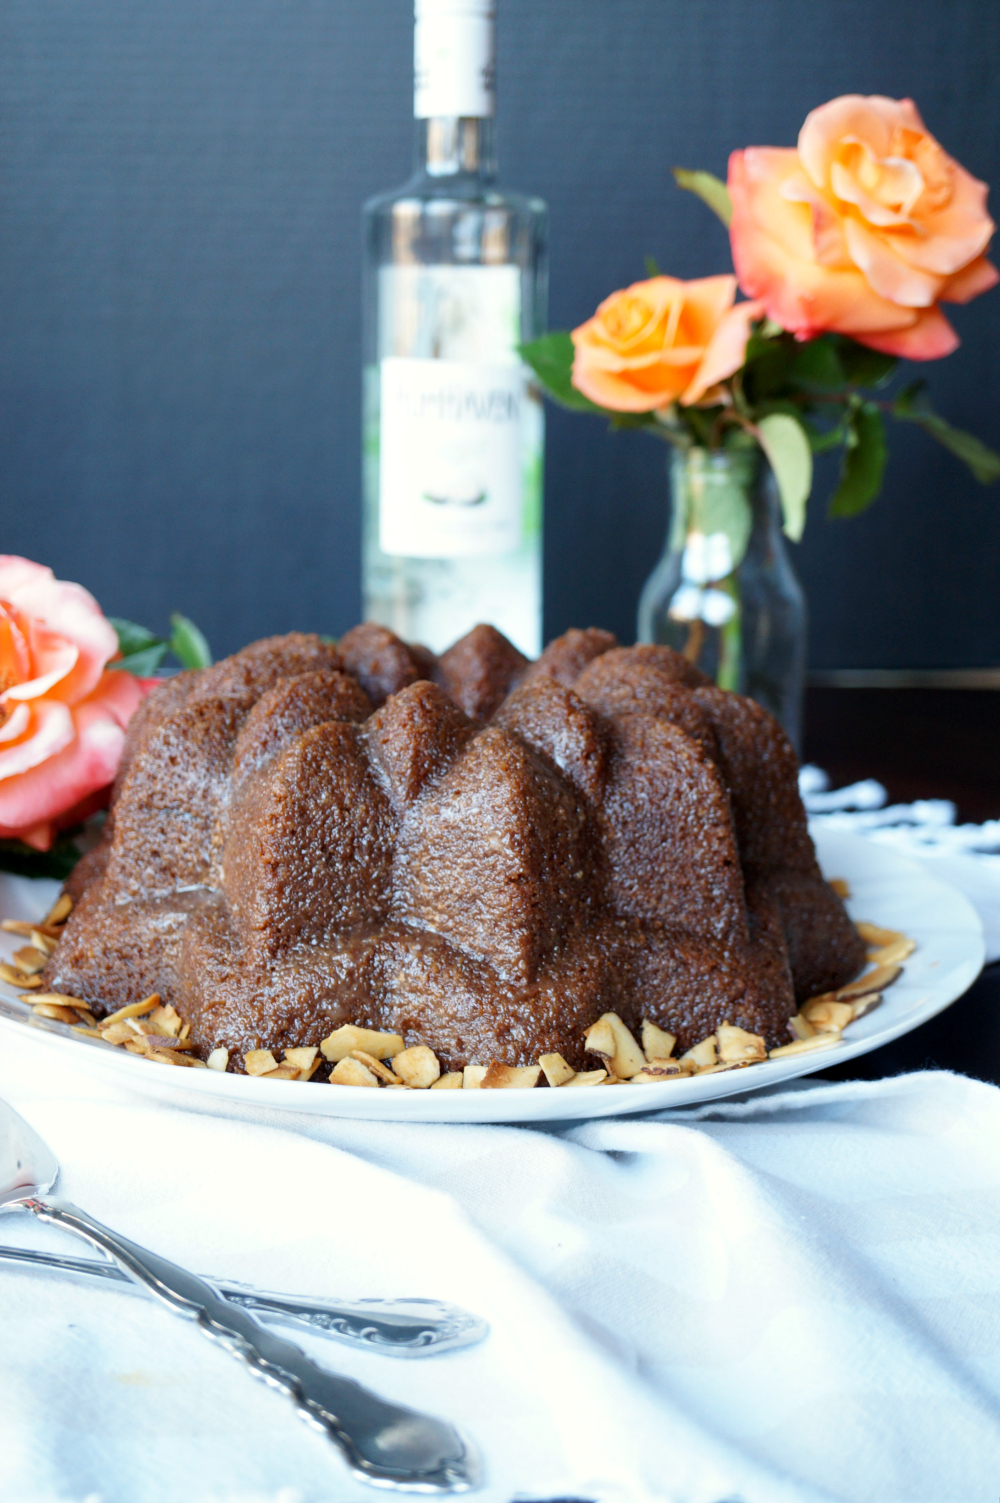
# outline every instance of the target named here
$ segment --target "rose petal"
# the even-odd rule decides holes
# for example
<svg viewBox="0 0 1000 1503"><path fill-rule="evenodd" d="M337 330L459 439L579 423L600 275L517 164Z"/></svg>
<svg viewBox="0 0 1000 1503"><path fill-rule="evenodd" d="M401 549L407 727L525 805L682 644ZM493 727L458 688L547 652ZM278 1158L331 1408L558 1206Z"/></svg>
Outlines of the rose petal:
<svg viewBox="0 0 1000 1503"><path fill-rule="evenodd" d="M984 257L971 263L947 282L941 294L941 300L962 304L988 290L1000 281L1000 271Z"/></svg>
<svg viewBox="0 0 1000 1503"><path fill-rule="evenodd" d="M28 705L22 703L11 706L11 711L7 719L0 727L0 744L13 742L18 739L28 730L32 717L31 711Z"/></svg>
<svg viewBox="0 0 1000 1503"><path fill-rule="evenodd" d="M915 323L908 328L877 334L857 333L853 336L858 342L883 353L915 360L937 359L951 354L960 344L958 335L937 306L919 312Z"/></svg>
<svg viewBox="0 0 1000 1503"><path fill-rule="evenodd" d="M41 852L45 852L51 849L55 833L55 827L51 821L45 821L30 827L7 827L0 824L0 839L17 839Z"/></svg>
<svg viewBox="0 0 1000 1503"><path fill-rule="evenodd" d="M71 704L85 697L96 687L105 665L118 650L117 636L92 596L78 584L56 580L51 570L15 556L0 556L0 600L10 601L23 616L54 632L77 647L79 654L76 665L51 691L52 696Z"/></svg>
<svg viewBox="0 0 1000 1503"><path fill-rule="evenodd" d="M708 345L694 378L679 400L684 406L698 402L708 389L730 376L743 365L752 323L764 317L766 311L763 299L735 305L722 319Z"/></svg>
<svg viewBox="0 0 1000 1503"><path fill-rule="evenodd" d="M877 294L902 307L923 308L932 306L937 299L942 285L941 279L910 266L895 254L890 237L874 233L858 220L848 219L845 224L845 237L852 260L864 274L867 281Z"/></svg>
<svg viewBox="0 0 1000 1503"><path fill-rule="evenodd" d="M844 137L853 137L867 144L877 157L887 157L891 151L894 129L925 130L911 100L897 101L884 96L844 95L810 111L798 136L798 154L809 176L820 189L830 185L830 168Z"/></svg>
<svg viewBox="0 0 1000 1503"><path fill-rule="evenodd" d="M99 694L73 710L76 734L72 743L40 765L35 766L20 776L0 781L0 824L11 830L29 829L46 821L53 821L97 789L105 787L114 780L124 742L124 731Z"/></svg>
<svg viewBox="0 0 1000 1503"><path fill-rule="evenodd" d="M72 743L75 734L72 714L67 706L57 701L42 699L30 705L31 722L29 734L13 745L0 749L0 780L6 782L47 761Z"/></svg>
<svg viewBox="0 0 1000 1503"><path fill-rule="evenodd" d="M76 666L80 656L79 648L57 633L48 631L32 621L29 626L32 677L7 689L0 698L0 702L11 700L28 700L42 697L58 684L65 680Z"/></svg>
<svg viewBox="0 0 1000 1503"><path fill-rule="evenodd" d="M17 684L31 675L31 659L25 626L16 610L10 603L0 600L0 687Z"/></svg>

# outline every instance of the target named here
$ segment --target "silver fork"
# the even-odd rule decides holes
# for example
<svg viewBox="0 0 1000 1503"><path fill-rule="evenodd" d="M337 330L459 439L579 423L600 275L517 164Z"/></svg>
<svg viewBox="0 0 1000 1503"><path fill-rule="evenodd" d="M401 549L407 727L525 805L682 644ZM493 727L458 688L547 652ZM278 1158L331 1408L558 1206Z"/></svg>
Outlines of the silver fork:
<svg viewBox="0 0 1000 1503"><path fill-rule="evenodd" d="M130 1278L144 1285L164 1307L196 1323L204 1334L244 1362L251 1374L290 1397L304 1420L335 1442L355 1475L384 1487L429 1492L464 1492L477 1484L478 1470L471 1447L450 1423L384 1400L364 1386L319 1367L291 1342L264 1327L250 1311L229 1302L208 1282L110 1230L71 1203L46 1198L60 1173L58 1163L42 1139L6 1102L0 1100L0 1212L25 1210L43 1221L68 1229L111 1256Z"/></svg>
<svg viewBox="0 0 1000 1503"><path fill-rule="evenodd" d="M426 1357L480 1343L489 1334L489 1322L456 1305L427 1298L337 1300L265 1291L248 1284L202 1275L227 1301L255 1312L266 1323L306 1327L319 1334L387 1356L410 1358ZM140 1295L148 1292L112 1261L73 1257L18 1247L0 1246L0 1261L33 1269L41 1268L87 1282L111 1282L124 1291Z"/></svg>

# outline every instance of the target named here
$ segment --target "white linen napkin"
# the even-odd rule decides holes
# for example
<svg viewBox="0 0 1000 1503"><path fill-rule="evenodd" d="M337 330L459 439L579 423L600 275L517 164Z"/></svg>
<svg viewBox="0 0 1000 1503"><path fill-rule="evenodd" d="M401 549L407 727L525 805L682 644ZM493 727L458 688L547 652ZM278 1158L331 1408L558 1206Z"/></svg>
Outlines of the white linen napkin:
<svg viewBox="0 0 1000 1503"><path fill-rule="evenodd" d="M948 799L925 799L906 804L889 805L886 788L871 778L832 791L828 775L820 768L808 764L800 769L799 786L812 826L859 833L881 844L888 844L909 857L927 862L938 877L956 886L973 904L983 922L987 964L1000 960L1000 820L957 824L957 806Z"/></svg>
<svg viewBox="0 0 1000 1503"><path fill-rule="evenodd" d="M960 1503L994 1497L1000 1481L1000 1091L962 1077L930 1072L877 1083L800 1086L698 1109L548 1128L396 1125L241 1110L144 1098L138 1059L134 1092L68 1064L40 1039L0 1033L0 1092L46 1139L64 1167L58 1190L119 1231L194 1269L303 1294L448 1297L488 1317L493 1333L483 1346L419 1361L396 1361L302 1335L309 1353L388 1396L452 1419L473 1439L484 1460L483 1503L570 1497L608 1503ZM0 1498L6 1503L310 1503L385 1497L350 1477L334 1448L192 1327L143 1299L0 1265ZM80 1254L83 1245L24 1216L0 1216L0 1240Z"/></svg>

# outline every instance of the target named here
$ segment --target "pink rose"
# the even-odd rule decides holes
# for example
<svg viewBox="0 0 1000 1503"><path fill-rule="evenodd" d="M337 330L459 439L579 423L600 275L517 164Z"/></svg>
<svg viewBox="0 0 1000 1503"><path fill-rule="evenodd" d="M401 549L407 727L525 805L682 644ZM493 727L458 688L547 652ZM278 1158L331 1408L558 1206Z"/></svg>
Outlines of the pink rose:
<svg viewBox="0 0 1000 1503"><path fill-rule="evenodd" d="M119 648L116 634L91 595L79 585L56 580L50 569L16 556L0 555L0 837L19 839L41 851L50 849L57 829L68 826L100 804L99 795L115 778L124 742L125 727L145 692L143 684L128 672L104 670Z"/></svg>

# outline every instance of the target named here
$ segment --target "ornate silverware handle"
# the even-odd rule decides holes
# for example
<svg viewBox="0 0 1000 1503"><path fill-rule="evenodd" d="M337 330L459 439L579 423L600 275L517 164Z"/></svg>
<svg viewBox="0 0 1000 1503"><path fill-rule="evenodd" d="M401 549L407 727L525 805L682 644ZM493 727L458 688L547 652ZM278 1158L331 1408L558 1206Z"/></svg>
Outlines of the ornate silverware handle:
<svg viewBox="0 0 1000 1503"><path fill-rule="evenodd" d="M428 1492L465 1491L476 1484L475 1461L469 1449L453 1426L419 1412L387 1402L359 1384L321 1369L290 1341L263 1327L248 1310L233 1305L202 1279L118 1235L70 1203L28 1195L18 1202L41 1220L66 1228L112 1256L135 1279L171 1310L196 1322L206 1334L244 1362L253 1375L289 1396L305 1420L334 1440L357 1476L383 1486Z"/></svg>
<svg viewBox="0 0 1000 1503"><path fill-rule="evenodd" d="M421 1297L394 1299L373 1298L350 1300L302 1296L261 1290L253 1286L202 1274L203 1278L228 1301L250 1310L264 1321L308 1327L329 1337L391 1357L423 1358L481 1342L489 1333L489 1322L454 1304ZM0 1260L28 1267L41 1267L82 1279L109 1282L138 1295L144 1290L114 1262L89 1258L75 1258L31 1249L0 1246Z"/></svg>

